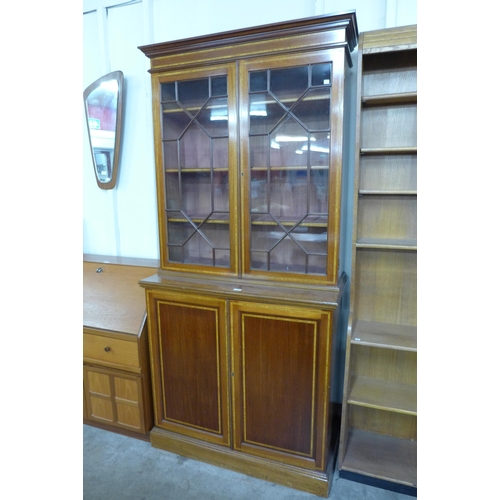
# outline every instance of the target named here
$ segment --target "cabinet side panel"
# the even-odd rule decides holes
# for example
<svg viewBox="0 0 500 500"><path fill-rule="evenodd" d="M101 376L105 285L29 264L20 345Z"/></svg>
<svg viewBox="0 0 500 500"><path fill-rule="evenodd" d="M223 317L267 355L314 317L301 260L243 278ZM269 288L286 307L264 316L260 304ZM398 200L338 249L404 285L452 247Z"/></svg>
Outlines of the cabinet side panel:
<svg viewBox="0 0 500 500"><path fill-rule="evenodd" d="M222 433L219 390L218 325L217 309L168 303L160 303L159 308L160 320L159 329L161 348L162 377L164 404L164 419L171 421L218 433Z"/></svg>

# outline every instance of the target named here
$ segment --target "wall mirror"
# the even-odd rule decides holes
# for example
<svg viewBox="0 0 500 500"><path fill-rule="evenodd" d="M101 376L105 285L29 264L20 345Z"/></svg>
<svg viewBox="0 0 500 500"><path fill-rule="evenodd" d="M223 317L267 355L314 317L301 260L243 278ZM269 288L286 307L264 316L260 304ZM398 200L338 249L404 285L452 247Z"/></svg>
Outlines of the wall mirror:
<svg viewBox="0 0 500 500"><path fill-rule="evenodd" d="M84 90L84 104L87 121L87 125L94 169L98 186L102 189L111 189L115 186L118 172L121 138L124 77L122 71L114 71L100 78Z"/></svg>

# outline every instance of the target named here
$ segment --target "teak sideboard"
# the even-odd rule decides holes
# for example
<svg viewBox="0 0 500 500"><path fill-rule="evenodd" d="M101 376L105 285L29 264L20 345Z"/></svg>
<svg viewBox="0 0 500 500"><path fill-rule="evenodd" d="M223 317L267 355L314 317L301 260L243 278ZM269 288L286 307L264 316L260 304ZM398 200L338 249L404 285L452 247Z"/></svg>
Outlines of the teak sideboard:
<svg viewBox="0 0 500 500"><path fill-rule="evenodd" d="M160 253L160 265L156 274L140 281L146 294L155 422L150 434L152 446L327 497L333 472L334 449L339 438L331 403L338 315L346 281L342 262L344 145L348 107L345 103L351 56L359 36L354 12L298 20L140 47L151 63Z"/></svg>
<svg viewBox="0 0 500 500"><path fill-rule="evenodd" d="M138 284L139 280L156 271L155 261L84 255L83 271L83 418L84 423L147 440L152 426L152 403L145 301L143 289Z"/></svg>

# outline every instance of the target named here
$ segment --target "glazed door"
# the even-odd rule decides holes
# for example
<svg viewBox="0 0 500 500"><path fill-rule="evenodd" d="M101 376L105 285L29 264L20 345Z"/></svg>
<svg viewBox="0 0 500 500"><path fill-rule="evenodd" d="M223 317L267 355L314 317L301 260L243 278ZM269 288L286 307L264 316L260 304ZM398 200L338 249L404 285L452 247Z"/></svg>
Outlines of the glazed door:
<svg viewBox="0 0 500 500"><path fill-rule="evenodd" d="M234 448L243 452L317 470L324 470L328 456L327 443L327 423L329 416L329 376L331 324L330 313L300 308L238 302L231 304L233 393Z"/></svg>
<svg viewBox="0 0 500 500"><path fill-rule="evenodd" d="M206 273L237 274L237 190L235 186L237 182L236 109L235 65L210 67L205 69L163 73L153 78L158 113L155 120L155 143L161 145L161 150L156 152L158 180L161 262L162 268L188 270Z"/></svg>
<svg viewBox="0 0 500 500"><path fill-rule="evenodd" d="M336 283L337 276L337 259L339 235L339 205L341 181L344 66L344 53L342 48L305 55L284 57L269 57L242 63L240 72L242 164L243 185L242 189L244 233L243 242L243 272L254 275L264 275L282 280L298 280Z"/></svg>
<svg viewBox="0 0 500 500"><path fill-rule="evenodd" d="M155 422L158 427L214 443L229 446L230 441L228 420L229 410L228 363L226 316L226 301L219 299L179 293L162 292L157 294L149 292L148 299L153 306L150 310L150 319L152 326L151 344L153 349L151 358L155 404Z"/></svg>

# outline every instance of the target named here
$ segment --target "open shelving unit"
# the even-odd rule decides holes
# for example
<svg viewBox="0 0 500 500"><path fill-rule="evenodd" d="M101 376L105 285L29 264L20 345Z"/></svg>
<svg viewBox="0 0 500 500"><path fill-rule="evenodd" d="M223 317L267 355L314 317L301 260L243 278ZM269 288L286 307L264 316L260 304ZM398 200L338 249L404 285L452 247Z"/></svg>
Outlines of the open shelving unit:
<svg viewBox="0 0 500 500"><path fill-rule="evenodd" d="M355 165L354 210L350 310L347 341L341 433L338 464L341 476L393 490L416 495L417 479L417 29L415 25L361 33L358 51L357 152Z"/></svg>

